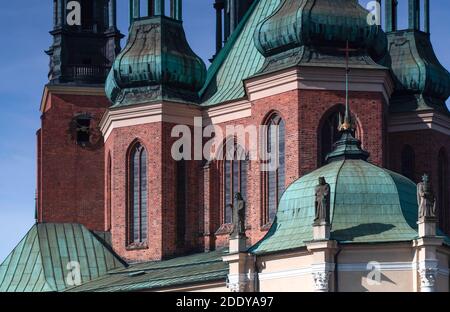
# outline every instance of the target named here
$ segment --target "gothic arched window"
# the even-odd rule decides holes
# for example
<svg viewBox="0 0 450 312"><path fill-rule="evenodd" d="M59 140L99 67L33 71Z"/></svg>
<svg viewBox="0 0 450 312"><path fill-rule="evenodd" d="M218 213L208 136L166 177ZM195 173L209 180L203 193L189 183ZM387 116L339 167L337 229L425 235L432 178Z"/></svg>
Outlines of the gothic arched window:
<svg viewBox="0 0 450 312"><path fill-rule="evenodd" d="M285 189L285 122L278 114L274 114L268 119L267 126L266 141L267 151L269 155L275 155L277 162L276 161L277 166L265 166L263 173L263 210L262 221L263 225L272 223L278 210L278 204ZM278 149L273 152L273 145Z"/></svg>
<svg viewBox="0 0 450 312"><path fill-rule="evenodd" d="M224 147L223 174L223 222L226 224L232 223L232 206L234 199L234 193L241 193L245 201L247 197L247 183L248 161L244 148L237 144L235 140L228 140Z"/></svg>
<svg viewBox="0 0 450 312"><path fill-rule="evenodd" d="M413 149L410 145L405 145L402 151L401 158L401 173L406 177L412 180L413 181L415 181L415 153Z"/></svg>
<svg viewBox="0 0 450 312"><path fill-rule="evenodd" d="M148 220L148 192L147 153L144 147L140 143L136 143L132 148L130 153L129 164L129 222L128 226L129 242L132 245L141 245L147 242Z"/></svg>
<svg viewBox="0 0 450 312"><path fill-rule="evenodd" d="M340 115L344 114L344 106L340 106L335 110L327 116L323 121L321 125L319 136L320 140L319 147L319 165L322 166L327 162L325 160L327 155L333 150L334 143L340 139L341 134L338 129L340 125Z"/></svg>
<svg viewBox="0 0 450 312"><path fill-rule="evenodd" d="M448 201L448 160L446 151L442 148L439 153L438 158L438 187L437 202L439 217L439 223L442 230L448 231L450 222L449 218L450 218L449 212Z"/></svg>

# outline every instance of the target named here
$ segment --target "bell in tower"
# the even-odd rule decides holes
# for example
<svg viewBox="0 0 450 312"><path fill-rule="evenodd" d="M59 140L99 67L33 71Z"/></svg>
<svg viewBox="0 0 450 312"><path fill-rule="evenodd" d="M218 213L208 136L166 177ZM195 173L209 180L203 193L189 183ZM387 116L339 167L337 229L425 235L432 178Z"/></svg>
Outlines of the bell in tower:
<svg viewBox="0 0 450 312"><path fill-rule="evenodd" d="M53 30L50 32L54 39L51 48L46 52L50 57L50 66L49 79L52 84L68 83L77 84L103 84L116 56L120 51L120 40L123 36L117 28L116 19L116 0L54 0L53 21Z"/></svg>

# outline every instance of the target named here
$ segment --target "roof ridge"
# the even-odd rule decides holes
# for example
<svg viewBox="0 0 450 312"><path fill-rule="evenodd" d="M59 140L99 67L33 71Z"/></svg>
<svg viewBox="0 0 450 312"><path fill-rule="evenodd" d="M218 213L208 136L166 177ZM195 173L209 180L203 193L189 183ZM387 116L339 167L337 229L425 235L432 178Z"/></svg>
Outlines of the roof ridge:
<svg viewBox="0 0 450 312"><path fill-rule="evenodd" d="M336 201L337 190L338 182L341 171L343 168L347 160L348 159L344 159L343 158L342 163L337 171L337 173L335 183L335 187L333 199L333 203L334 205ZM333 229L333 221L336 210L333 205L333 213L330 219L330 236Z"/></svg>
<svg viewBox="0 0 450 312"><path fill-rule="evenodd" d="M229 38L225 45L219 52L209 68L207 74L206 80L203 86L199 92L198 92L201 104L203 101L202 97L203 97L209 85L221 67L223 63L226 59L226 57L231 50L235 43L248 21L250 17L261 0L255 0L250 7L232 34Z"/></svg>
<svg viewBox="0 0 450 312"><path fill-rule="evenodd" d="M200 261L184 264L170 265L162 267L144 268L142 268L138 269L138 268L130 270L130 267L117 271L109 272L108 275L117 275L127 273L139 272L143 271L147 272L170 268L175 268L191 266L204 265L204 264L217 263L224 262L220 259L215 259L217 260ZM159 263L157 264L164 262L162 261L156 263Z"/></svg>
<svg viewBox="0 0 450 312"><path fill-rule="evenodd" d="M7 257L5 260L7 259L15 253L17 247L21 245L20 253L18 256L19 261L21 257L26 246L26 242L34 226L33 226L20 241L13 250ZM11 279L8 284L8 285L5 289L5 291L8 291L14 278L15 272L16 274L17 268L19 266L16 265L15 269L14 267L14 272L12 275ZM3 280L2 279L2 283L4 282L6 278L6 274L10 267L12 258L10 259L8 263L7 269L5 271L5 276ZM17 288L18 284L16 287Z"/></svg>
<svg viewBox="0 0 450 312"><path fill-rule="evenodd" d="M37 226L37 233L39 241L39 253L41 256L41 261L43 269L43 278L46 283L49 287L51 289L54 291L58 291L58 287L56 282L56 278L55 269L53 265L54 262L52 253L50 249L51 249L48 238L49 238L48 228L47 225L53 225L54 227L54 223L38 223ZM45 242L46 242L49 253L49 256L51 260L52 265L51 268L51 272L53 280L54 283L49 282L47 273L46 266L44 263L43 250L41 244L39 229L41 226L45 230L46 236Z"/></svg>

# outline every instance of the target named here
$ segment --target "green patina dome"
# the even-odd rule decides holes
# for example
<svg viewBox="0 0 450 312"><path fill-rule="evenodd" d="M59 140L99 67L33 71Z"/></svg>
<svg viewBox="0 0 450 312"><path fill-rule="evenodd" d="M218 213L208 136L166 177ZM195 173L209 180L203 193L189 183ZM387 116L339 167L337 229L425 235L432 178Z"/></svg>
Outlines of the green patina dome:
<svg viewBox="0 0 450 312"><path fill-rule="evenodd" d="M114 106L119 106L135 104L158 100L169 100L193 102L198 102L197 92L202 88L206 78L206 67L204 63L191 49L188 43L182 26L182 22L165 16L154 16L135 20L131 27L127 45L116 59L106 81L106 94Z"/></svg>
<svg viewBox="0 0 450 312"><path fill-rule="evenodd" d="M273 14L264 20L258 25L254 37L255 43L259 51L266 57L283 52L297 47L306 46L325 49L340 46L344 47L347 40L353 48L366 50L375 60L382 58L386 53L387 40L384 32L376 25L370 26L367 21L368 11L359 5L357 0L283 0Z"/></svg>
<svg viewBox="0 0 450 312"><path fill-rule="evenodd" d="M391 102L391 111L405 111L438 108L448 113L445 102L450 96L450 73L441 65L434 52L431 42L429 33L412 30L396 31L388 34L389 65L390 65L396 86L395 93Z"/></svg>
<svg viewBox="0 0 450 312"><path fill-rule="evenodd" d="M334 151L328 155L328 164L299 179L289 186L283 195L279 204L279 209L273 225L266 236L250 250L255 253L265 253L293 249L305 246L305 243L313 239L313 225L315 214L315 188L318 183L319 177L324 177L330 185L331 193L330 199L331 215L331 239L343 243L365 243L409 241L417 238L417 223L418 207L416 193L416 185L410 180L393 172L376 166L366 161L368 154L359 148L360 144L349 132L344 132L341 140L337 143Z"/></svg>

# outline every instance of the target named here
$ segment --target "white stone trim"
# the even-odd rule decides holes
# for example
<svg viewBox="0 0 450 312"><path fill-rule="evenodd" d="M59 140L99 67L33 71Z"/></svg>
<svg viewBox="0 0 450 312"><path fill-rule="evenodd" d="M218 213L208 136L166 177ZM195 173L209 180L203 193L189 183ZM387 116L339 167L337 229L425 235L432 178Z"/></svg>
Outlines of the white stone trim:
<svg viewBox="0 0 450 312"><path fill-rule="evenodd" d="M314 288L316 292L328 292L329 290L329 283L331 275L331 271L324 271L320 272L312 272L314 284Z"/></svg>
<svg viewBox="0 0 450 312"><path fill-rule="evenodd" d="M316 264L311 266L298 269L272 272L264 272L258 274L260 281L275 279L292 277L303 276L317 272L329 271L332 272L335 270L335 264L330 263L322 264ZM414 262L381 262L380 265L381 271L411 271L417 268L417 264ZM371 270L367 269L367 263L350 263L346 264L338 264L337 268L338 272L368 272Z"/></svg>
<svg viewBox="0 0 450 312"><path fill-rule="evenodd" d="M166 122L183 125L194 125L194 117L200 117L201 115L199 108L193 105L166 102L162 103L158 103L135 106L123 107L116 109L111 109L106 112L100 123L100 128L106 142L113 129L165 121Z"/></svg>
<svg viewBox="0 0 450 312"><path fill-rule="evenodd" d="M40 108L41 113L45 112L48 101L50 94L65 94L73 95L96 96L106 96L105 91L103 87L91 87L81 86L59 85L51 85L49 84L44 87L43 94L41 99Z"/></svg>
<svg viewBox="0 0 450 312"><path fill-rule="evenodd" d="M450 276L450 272L449 268L441 267L440 267L438 263L440 261L436 260L427 260L425 261L419 262L417 265L417 269L419 270L425 268L432 268L437 270L436 273L443 276L447 277Z"/></svg>
<svg viewBox="0 0 450 312"><path fill-rule="evenodd" d="M341 67L324 67L302 66L284 71L253 78L245 81L245 87L250 101L254 101L263 98L295 90L322 90L345 91L345 70ZM377 92L382 93L387 104L394 89L394 85L388 70L378 69L353 68L351 74L349 88L350 91L369 92Z"/></svg>
<svg viewBox="0 0 450 312"><path fill-rule="evenodd" d="M416 267L416 263L412 262L380 262L380 271L401 271L414 270ZM338 264L338 271L345 272L367 272L371 270L367 268L368 263L353 263L349 264Z"/></svg>
<svg viewBox="0 0 450 312"><path fill-rule="evenodd" d="M296 269L279 271L262 273L258 273L259 280L263 281L264 280L269 280L283 278L295 277L308 275L313 273L326 271L333 272L336 266L332 263L323 263L321 264L313 264L313 266Z"/></svg>
<svg viewBox="0 0 450 312"><path fill-rule="evenodd" d="M314 263L316 264L312 264L311 271L314 272L330 271L334 271L335 269L335 264L333 263Z"/></svg>
<svg viewBox="0 0 450 312"><path fill-rule="evenodd" d="M204 109L202 113L205 125L213 124L214 125L230 121L248 117L251 117L252 113L252 104L248 101L239 101L220 105Z"/></svg>
<svg viewBox="0 0 450 312"><path fill-rule="evenodd" d="M438 271L439 270L435 267L422 267L418 269L418 270L420 282L420 291L423 292L433 292L435 291L436 283L436 279Z"/></svg>
<svg viewBox="0 0 450 312"><path fill-rule="evenodd" d="M414 112L397 114L390 117L388 125L388 132L391 133L411 131L418 130L434 130L445 134L450 136L450 118L438 112L430 111L426 112Z"/></svg>
<svg viewBox="0 0 450 312"><path fill-rule="evenodd" d="M296 277L305 276L310 274L313 272L311 267L306 267L304 268L281 271L262 273L258 273L259 280L261 281L277 279L283 278Z"/></svg>
<svg viewBox="0 0 450 312"><path fill-rule="evenodd" d="M245 273L243 274L228 274L228 281L231 282L235 282L241 280L249 280L247 281L253 280L255 279L255 275L257 275L257 273Z"/></svg>

